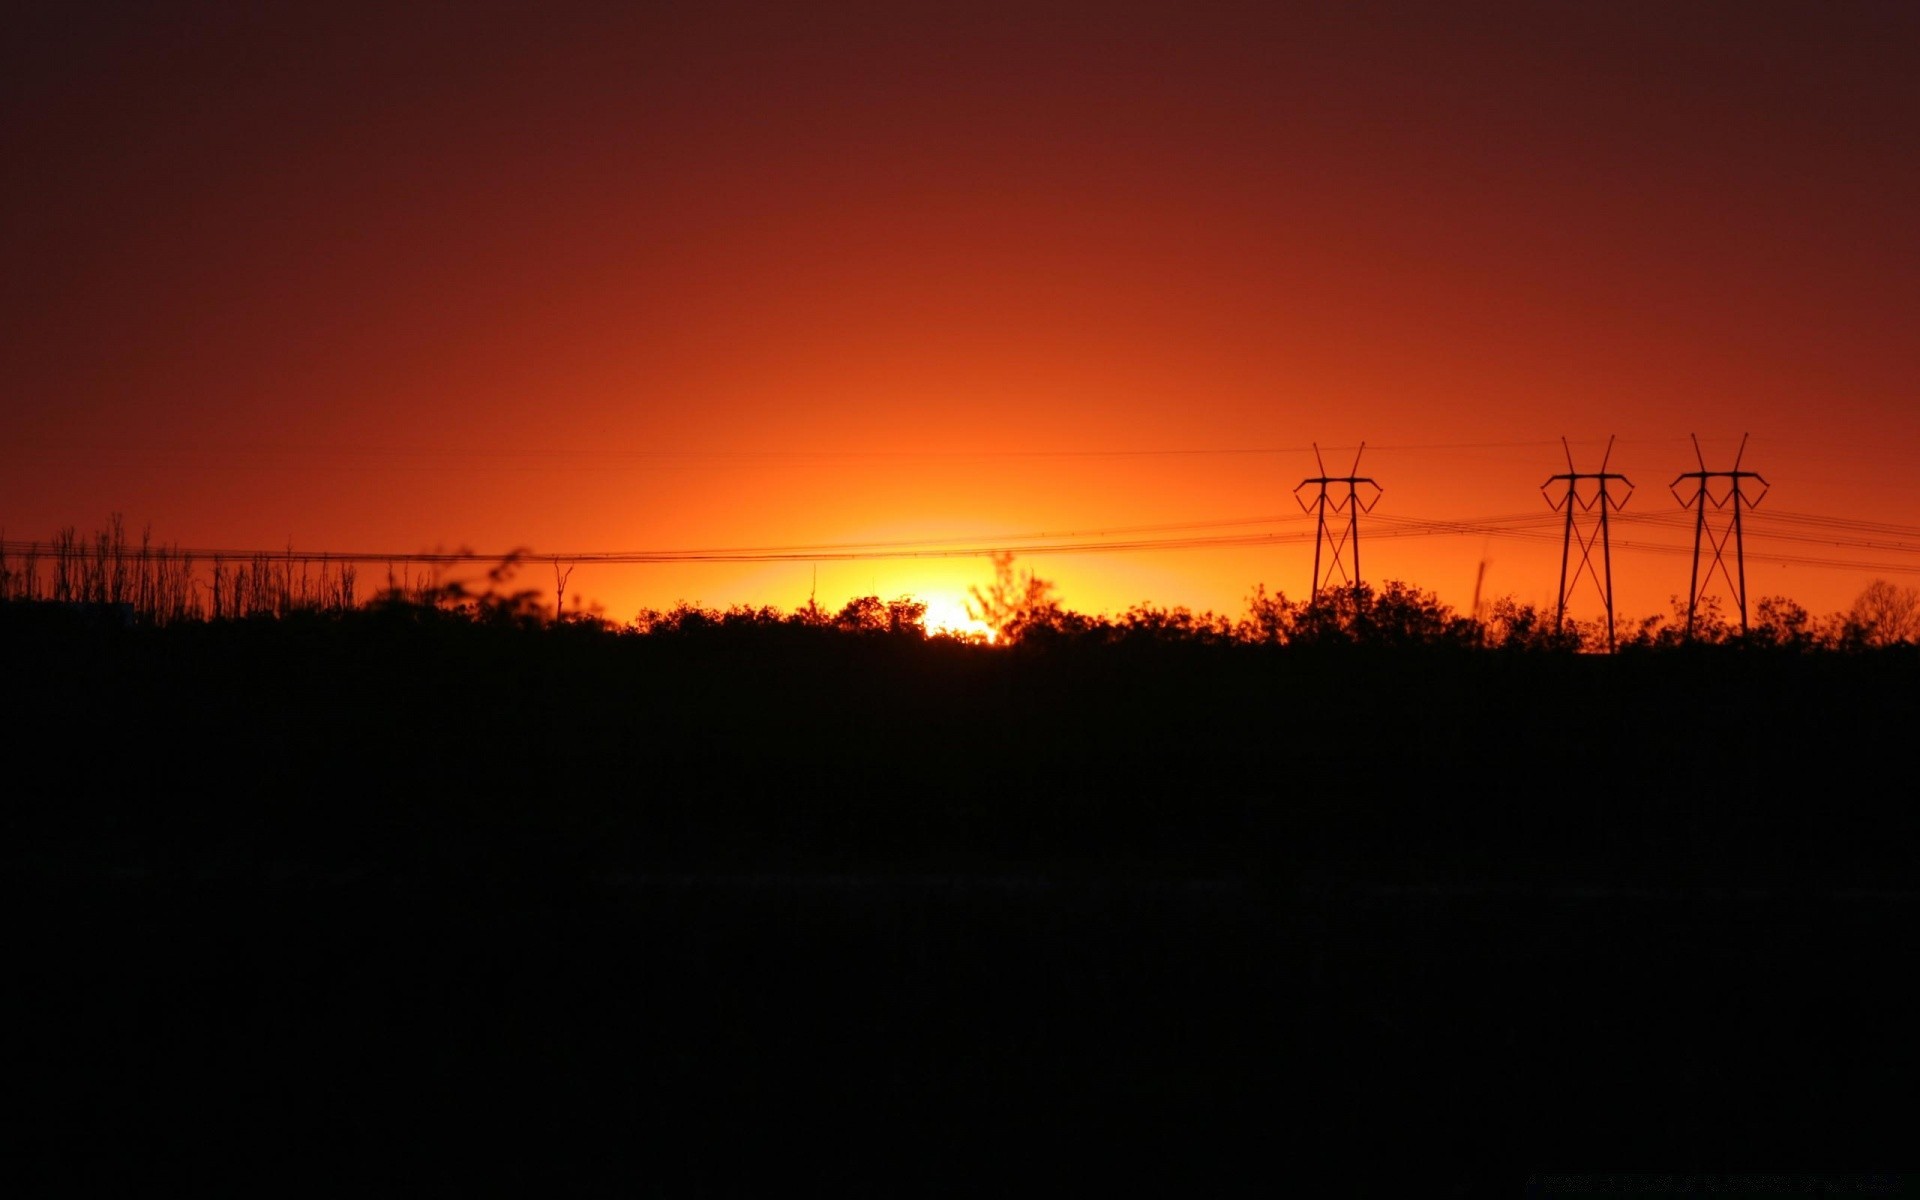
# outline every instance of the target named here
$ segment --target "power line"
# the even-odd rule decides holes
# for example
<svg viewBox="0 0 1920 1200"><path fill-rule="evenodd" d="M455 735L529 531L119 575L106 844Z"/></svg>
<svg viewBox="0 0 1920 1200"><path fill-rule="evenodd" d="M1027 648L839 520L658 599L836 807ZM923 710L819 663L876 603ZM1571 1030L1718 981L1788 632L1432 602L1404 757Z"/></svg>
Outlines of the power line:
<svg viewBox="0 0 1920 1200"><path fill-rule="evenodd" d="M54 446L15 446L10 453L23 457L83 456L93 461L103 455L121 459L168 460L202 454L247 458L299 456L381 459L479 461L550 459L570 460L593 459L633 462L672 460L701 462L995 460L1200 457L1249 457L1316 454L1315 444L1214 447L1078 448L1044 449L916 449L846 450L842 449L710 450L687 447L632 449L599 446L590 449L517 447L510 450L465 449L443 445L207 444L119 447L62 443ZM1410 452L1492 449L1531 449L1559 443L1534 441L1485 441L1481 442L1413 442L1376 445L1374 449Z"/></svg>
<svg viewBox="0 0 1920 1200"><path fill-rule="evenodd" d="M1239 546L1305 544L1318 531L1296 527L1311 521L1311 514L1281 514L1092 528L891 541L794 543L760 546L602 551L480 553L472 550L413 552L291 548L263 549L154 546L147 553L200 560L442 564L497 563L510 558L529 563L637 564L885 559L981 558L1000 553L1057 555L1218 549ZM1920 563L1755 550L1755 544L1782 543L1875 551L1920 559L1920 528L1813 514L1759 511L1748 514L1748 559L1775 564L1904 573L1920 572ZM1560 542L1561 516L1552 513L1500 514L1451 520L1376 513L1370 516L1370 540L1439 537L1474 537L1546 543ZM1628 527L1683 532L1693 521L1684 513L1637 514L1621 512L1614 519ZM0 541L0 552L15 557L54 555L55 541L9 538ZM1687 546L1613 537L1612 548L1639 553L1686 555ZM1150 536L1194 531L1246 529L1247 532Z"/></svg>

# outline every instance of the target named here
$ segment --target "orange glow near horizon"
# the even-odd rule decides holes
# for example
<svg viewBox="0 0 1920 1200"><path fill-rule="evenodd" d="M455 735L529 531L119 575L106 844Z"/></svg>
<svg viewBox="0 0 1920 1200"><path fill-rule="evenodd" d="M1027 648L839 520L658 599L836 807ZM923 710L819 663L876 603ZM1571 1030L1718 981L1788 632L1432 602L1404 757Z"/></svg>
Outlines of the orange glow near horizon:
<svg viewBox="0 0 1920 1200"><path fill-rule="evenodd" d="M617 621L677 603L833 606L862 594L950 602L993 576L986 549L1014 548L1071 609L1115 614L1142 602L1238 615L1256 584L1298 599L1309 587L1314 542L1291 492L1300 479L1353 461L1386 489L1360 531L1364 578L1412 583L1464 612L1476 596L1554 604L1561 542L1539 484L1567 467L1595 471L1608 441L1635 490L1614 530L1615 607L1627 618L1666 613L1688 589L1692 531L1667 484L1695 466L1692 434L1716 471L1738 452L1774 486L1748 526L1748 597L1787 595L1818 614L1843 609L1870 579L1920 580L1919 379L1920 163L1907 143L1920 98L1915 11L1859 2L1759 13L1744 5L1332 9L1204 2L1173 14L1141 6L719 6L675 13L583 3L434 15L349 6L323 12L36 14L0 52L13 101L0 130L24 186L6 195L0 531L10 540L97 529L113 512L179 546L348 552L774 550L777 559L578 566L566 591ZM832 547L878 544L907 557L850 558ZM515 581L552 595L550 566Z"/></svg>
<svg viewBox="0 0 1920 1200"><path fill-rule="evenodd" d="M913 592L926 603L925 626L930 634L941 634L964 638L980 637L990 642L996 639L992 628L975 617L964 602L944 594Z"/></svg>

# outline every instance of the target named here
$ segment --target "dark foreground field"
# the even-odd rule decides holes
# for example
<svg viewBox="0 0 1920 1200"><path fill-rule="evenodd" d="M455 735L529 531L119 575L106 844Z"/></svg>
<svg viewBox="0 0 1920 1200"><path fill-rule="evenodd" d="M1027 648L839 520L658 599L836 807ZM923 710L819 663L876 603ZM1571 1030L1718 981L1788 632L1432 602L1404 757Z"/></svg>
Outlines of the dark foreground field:
<svg viewBox="0 0 1920 1200"><path fill-rule="evenodd" d="M1106 1190L1520 1195L1529 1174L1613 1170L1870 1172L1910 1165L1908 1099L1919 1062L1913 1028L1916 669L1907 655L1669 650L1617 657L1158 645L985 649L879 636L610 638L588 630L501 630L394 620L5 633L9 1172L53 1192L120 1186L677 1196L812 1191L883 1195Z"/></svg>

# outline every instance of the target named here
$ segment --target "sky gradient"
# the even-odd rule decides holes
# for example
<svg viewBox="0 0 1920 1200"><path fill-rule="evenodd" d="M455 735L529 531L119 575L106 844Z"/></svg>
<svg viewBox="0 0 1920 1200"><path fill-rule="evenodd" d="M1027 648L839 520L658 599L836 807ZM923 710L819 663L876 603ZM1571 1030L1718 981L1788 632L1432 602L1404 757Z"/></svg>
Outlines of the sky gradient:
<svg viewBox="0 0 1920 1200"><path fill-rule="evenodd" d="M1028 556L1070 607L1094 613L1145 601L1238 613L1255 582L1297 598L1309 589L1314 540L1292 492L1304 477L1358 467L1385 489L1361 528L1364 576L1413 582L1465 610L1475 593L1553 603L1561 543L1541 482L1602 461L1636 485L1615 528L1616 607L1628 617L1662 612L1688 587L1691 527L1667 485L1683 471L1731 469L1736 452L1772 486L1748 523L1749 590L1832 612L1876 576L1920 584L1920 371L1920 8L1908 3L693 5L59 5L17 15L0 61L5 154L0 530L11 540L100 527L113 512L179 546L349 552L780 549L778 561L580 567L568 588L622 621L644 606L827 603L870 593L953 600L992 574L984 558L809 558L807 547L906 542L922 550L1268 533L1264 544Z"/></svg>

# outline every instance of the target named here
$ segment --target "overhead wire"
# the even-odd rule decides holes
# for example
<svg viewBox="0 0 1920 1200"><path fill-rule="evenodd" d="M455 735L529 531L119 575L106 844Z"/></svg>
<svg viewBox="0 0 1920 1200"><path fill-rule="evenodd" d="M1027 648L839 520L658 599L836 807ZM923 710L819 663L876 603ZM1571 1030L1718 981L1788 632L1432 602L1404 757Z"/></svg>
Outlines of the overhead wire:
<svg viewBox="0 0 1920 1200"><path fill-rule="evenodd" d="M1321 535L1314 513L1302 512L1078 529L896 540L601 551L480 553L472 550L396 552L392 551L157 547L146 553L206 561L255 559L368 563L459 564L510 560L562 564L638 564L974 558L1003 554L1052 555L1184 551L1305 543ZM1755 512L1743 514L1747 559L1778 564L1907 573L1920 571L1920 563L1864 561L1839 556L1772 551L1770 545L1787 543L1920 556L1920 528L1812 514ZM1457 519L1434 519L1371 512L1366 518L1369 540L1461 536L1553 543L1564 539L1565 515L1548 510ZM1684 509L1665 512L1617 512L1610 518L1624 528L1684 533L1695 528L1698 516ZM1628 537L1609 539L1613 550L1674 555L1693 553L1691 545ZM54 543L8 539L0 542L0 553L22 557L54 554Z"/></svg>

